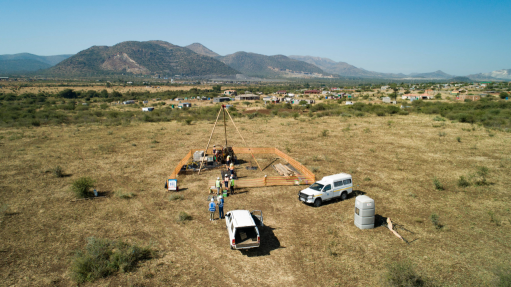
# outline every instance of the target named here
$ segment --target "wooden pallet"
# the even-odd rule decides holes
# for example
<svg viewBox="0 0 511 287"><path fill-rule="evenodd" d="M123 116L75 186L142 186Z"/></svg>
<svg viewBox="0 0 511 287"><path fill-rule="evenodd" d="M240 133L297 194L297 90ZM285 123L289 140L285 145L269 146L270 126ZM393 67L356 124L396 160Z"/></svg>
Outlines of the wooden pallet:
<svg viewBox="0 0 511 287"><path fill-rule="evenodd" d="M294 176L296 175L295 172L288 167L280 163L278 164L273 165L273 168L282 176Z"/></svg>

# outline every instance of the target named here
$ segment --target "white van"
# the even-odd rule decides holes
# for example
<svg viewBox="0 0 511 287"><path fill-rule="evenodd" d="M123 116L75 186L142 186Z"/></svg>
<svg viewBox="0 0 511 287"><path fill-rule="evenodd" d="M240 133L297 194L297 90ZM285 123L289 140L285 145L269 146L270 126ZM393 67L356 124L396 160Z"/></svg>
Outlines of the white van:
<svg viewBox="0 0 511 287"><path fill-rule="evenodd" d="M321 180L316 182L307 188L299 192L299 200L305 203L315 204L314 206L318 207L325 201L336 199L345 200L349 194L353 191L352 176L348 174L344 173L328 176L323 177Z"/></svg>
<svg viewBox="0 0 511 287"><path fill-rule="evenodd" d="M263 226L263 218L261 210L255 210L251 212L247 210L234 210L226 213L225 218L226 226L228 231L231 249L245 249L260 247L260 234L257 226Z"/></svg>

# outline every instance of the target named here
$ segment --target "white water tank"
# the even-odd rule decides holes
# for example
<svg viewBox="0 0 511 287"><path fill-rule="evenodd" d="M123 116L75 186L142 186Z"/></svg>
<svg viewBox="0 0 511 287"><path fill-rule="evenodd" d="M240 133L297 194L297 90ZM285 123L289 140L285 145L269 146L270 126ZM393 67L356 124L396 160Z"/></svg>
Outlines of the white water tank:
<svg viewBox="0 0 511 287"><path fill-rule="evenodd" d="M374 228L375 218L375 205L374 200L365 195L361 195L356 197L355 204L355 208L354 223L358 228L363 229L370 229Z"/></svg>

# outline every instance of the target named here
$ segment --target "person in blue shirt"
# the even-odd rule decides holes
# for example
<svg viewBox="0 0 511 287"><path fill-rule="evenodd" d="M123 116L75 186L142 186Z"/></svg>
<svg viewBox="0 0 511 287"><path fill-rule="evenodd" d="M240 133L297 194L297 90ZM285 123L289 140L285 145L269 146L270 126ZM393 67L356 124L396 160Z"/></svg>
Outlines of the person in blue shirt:
<svg viewBox="0 0 511 287"><path fill-rule="evenodd" d="M210 203L209 204L210 217L210 221L213 221L214 219L214 214L216 210L216 205L215 207L214 199L212 198Z"/></svg>
<svg viewBox="0 0 511 287"><path fill-rule="evenodd" d="M222 196L218 196L218 201L219 217L221 219L223 219L224 215L223 208L224 202L224 198Z"/></svg>

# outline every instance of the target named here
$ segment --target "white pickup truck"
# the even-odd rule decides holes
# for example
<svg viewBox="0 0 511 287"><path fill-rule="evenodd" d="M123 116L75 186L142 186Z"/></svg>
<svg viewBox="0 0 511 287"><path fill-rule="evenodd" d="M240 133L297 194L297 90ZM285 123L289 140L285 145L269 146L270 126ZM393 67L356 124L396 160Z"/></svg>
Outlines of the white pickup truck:
<svg viewBox="0 0 511 287"><path fill-rule="evenodd" d="M348 174L344 173L328 176L323 177L321 180L316 182L307 188L299 192L299 200L305 203L314 204L315 207L318 207L325 201L336 199L344 200L348 197L346 196L351 193L353 189L352 176Z"/></svg>
<svg viewBox="0 0 511 287"><path fill-rule="evenodd" d="M250 212L247 210L234 210L226 213L225 218L226 226L228 231L231 249L245 249L260 247L260 234L257 226L263 226L263 218L262 211L256 210Z"/></svg>

